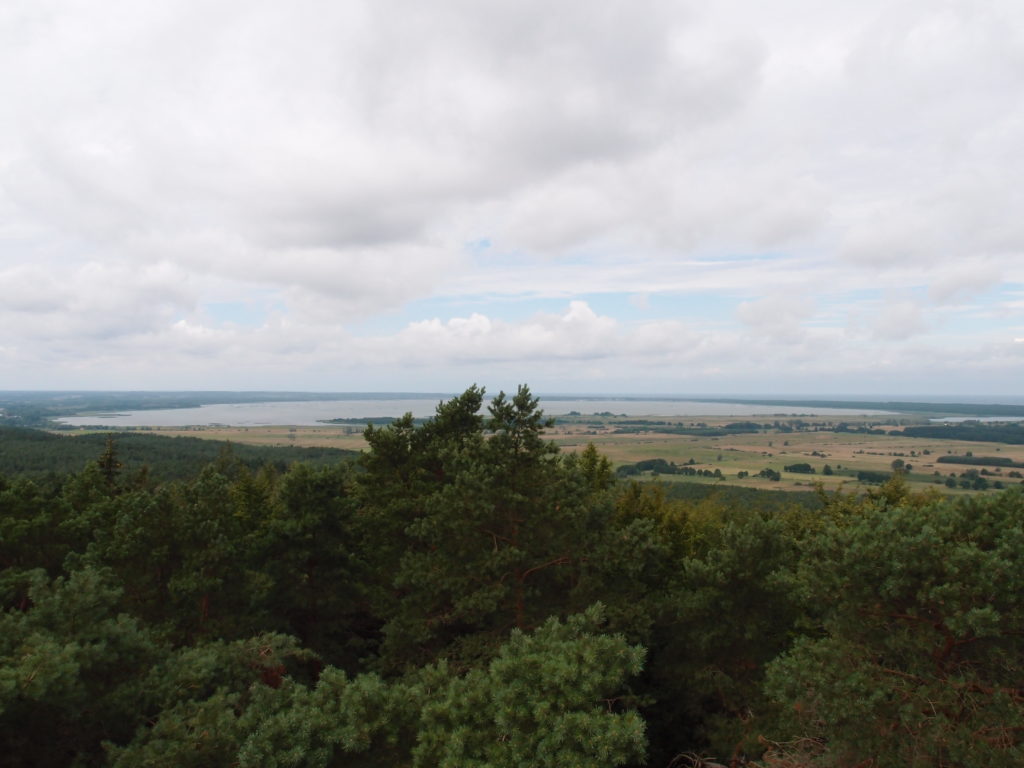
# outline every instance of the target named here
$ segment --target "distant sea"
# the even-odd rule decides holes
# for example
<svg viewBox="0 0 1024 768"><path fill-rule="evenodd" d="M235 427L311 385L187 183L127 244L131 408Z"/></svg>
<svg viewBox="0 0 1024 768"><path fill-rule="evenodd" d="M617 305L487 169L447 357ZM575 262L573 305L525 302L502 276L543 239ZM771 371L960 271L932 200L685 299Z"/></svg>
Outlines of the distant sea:
<svg viewBox="0 0 1024 768"><path fill-rule="evenodd" d="M332 419L350 419L398 417L408 412L417 417L430 417L440 401L436 396L417 398L406 395L394 399L378 396L365 399L214 404L191 408L142 410L63 417L57 421L70 426L144 427L172 427L219 425L241 427L270 426L316 426ZM737 417L763 417L796 415L819 416L882 415L890 412L879 410L851 409L796 405L760 405L675 399L615 398L570 398L562 396L545 399L542 395L540 405L548 416L559 416L575 412L585 415L604 413L634 417L689 417L714 416Z"/></svg>

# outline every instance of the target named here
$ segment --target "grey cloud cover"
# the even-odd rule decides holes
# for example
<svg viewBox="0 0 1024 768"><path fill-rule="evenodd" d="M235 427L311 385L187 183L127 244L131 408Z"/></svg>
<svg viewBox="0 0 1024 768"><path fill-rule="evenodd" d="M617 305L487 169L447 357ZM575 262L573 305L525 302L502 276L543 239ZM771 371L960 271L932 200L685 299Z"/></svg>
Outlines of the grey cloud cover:
<svg viewBox="0 0 1024 768"><path fill-rule="evenodd" d="M0 12L0 232L0 387L403 388L413 367L424 387L457 387L494 373L562 389L637 390L621 372L628 368L661 391L765 386L880 390L921 385L921 369L954 371L941 382L966 391L977 381L1009 392L1024 375L1020 289L1024 282L1024 192L1024 6L1014 2L637 2L262 2L8 0ZM731 321L602 306L599 299L620 294L720 300ZM254 307L259 321L214 317L213 305ZM437 299L459 308L438 316ZM173 374L144 363L155 355Z"/></svg>

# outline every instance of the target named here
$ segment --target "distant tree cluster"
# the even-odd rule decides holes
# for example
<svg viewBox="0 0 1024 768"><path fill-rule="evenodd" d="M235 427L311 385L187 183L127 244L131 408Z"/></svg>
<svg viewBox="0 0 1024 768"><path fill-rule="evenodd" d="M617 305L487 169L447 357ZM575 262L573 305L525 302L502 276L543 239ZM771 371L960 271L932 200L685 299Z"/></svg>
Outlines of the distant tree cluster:
<svg viewBox="0 0 1024 768"><path fill-rule="evenodd" d="M893 475L889 472L869 470L859 470L856 475L858 481L863 483L874 484L881 484L890 480Z"/></svg>
<svg viewBox="0 0 1024 768"><path fill-rule="evenodd" d="M784 466L784 471L803 474L814 474L816 471L812 465L808 463L797 463Z"/></svg>
<svg viewBox="0 0 1024 768"><path fill-rule="evenodd" d="M691 459L686 463L681 465L659 458L623 465L616 469L616 474L620 477L628 477L637 476L645 472L649 472L655 475L678 475L696 477L704 477L724 479L724 475L719 468L712 469L694 467L695 460Z"/></svg>

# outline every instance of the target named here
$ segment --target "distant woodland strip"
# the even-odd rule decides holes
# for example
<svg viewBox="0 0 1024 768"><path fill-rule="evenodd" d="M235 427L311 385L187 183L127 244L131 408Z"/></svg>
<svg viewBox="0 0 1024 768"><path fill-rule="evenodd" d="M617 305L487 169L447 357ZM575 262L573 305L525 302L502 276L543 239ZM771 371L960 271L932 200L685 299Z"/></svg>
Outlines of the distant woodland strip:
<svg viewBox="0 0 1024 768"><path fill-rule="evenodd" d="M1009 458L1004 457L970 456L949 455L939 457L936 461L940 463L981 466L1009 467L1014 468L1024 468L1024 463L1020 462L1015 462Z"/></svg>
<svg viewBox="0 0 1024 768"><path fill-rule="evenodd" d="M1019 424L994 424L966 423L958 424L915 426L909 426L900 431L892 431L893 435L903 435L909 437L948 440L960 440L986 442L992 442L1015 445L1024 444L1024 428Z"/></svg>
<svg viewBox="0 0 1024 768"><path fill-rule="evenodd" d="M181 479L194 476L205 466L220 459L226 459L255 470L269 463L281 472L297 460L315 466L326 466L355 455L355 452L334 448L280 446L255 446L188 437L174 437L134 432L119 432L116 438L120 458L129 470L139 470L147 466L154 479L165 480ZM76 435L56 435L34 429L0 426L0 475L22 475L32 477L81 471L84 466L103 452L108 436L103 433Z"/></svg>
<svg viewBox="0 0 1024 768"><path fill-rule="evenodd" d="M707 400L709 402L780 406L790 408L831 408L877 410L905 413L923 413L962 416L1015 416L1024 417L1024 405L964 403L939 403L896 401L877 402L873 401L816 400L737 399L716 398Z"/></svg>

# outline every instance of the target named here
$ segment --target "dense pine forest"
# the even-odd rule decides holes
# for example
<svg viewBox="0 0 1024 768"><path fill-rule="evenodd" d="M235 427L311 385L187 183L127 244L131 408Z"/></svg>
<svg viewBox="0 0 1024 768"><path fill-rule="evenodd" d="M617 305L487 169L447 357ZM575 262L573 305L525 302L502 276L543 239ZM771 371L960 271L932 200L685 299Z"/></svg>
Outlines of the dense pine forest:
<svg viewBox="0 0 1024 768"><path fill-rule="evenodd" d="M899 473L864 496L840 492L797 498L750 491L684 493L618 476L595 448L563 454L544 436L548 424L528 388L495 398L482 414L483 391L475 387L444 403L426 423L407 417L365 431L369 448L357 457L283 450L279 459L233 450L201 455L198 445L136 435L92 442L19 431L0 434L8 458L0 482L0 762L12 766L382 766L506 767L759 765L780 768L899 766L1018 766L1024 763L1024 501L1020 488L956 499L908 491ZM90 452L73 467L45 462L62 439ZM37 443L39 459L9 448L14 440ZM148 440L168 452L133 453Z"/></svg>
<svg viewBox="0 0 1024 768"><path fill-rule="evenodd" d="M182 480L194 477L207 465L216 462L259 470L269 463L277 472L284 472L292 463L301 462L316 467L336 464L346 457L354 456L354 452L333 448L285 446L256 446L180 436L169 437L139 432L123 432L117 435L117 450L119 462L129 470L141 471L154 480ZM40 430L0 425L0 474L30 476L40 480L50 479L79 470L92 459L102 454L110 437L106 434L58 435Z"/></svg>

